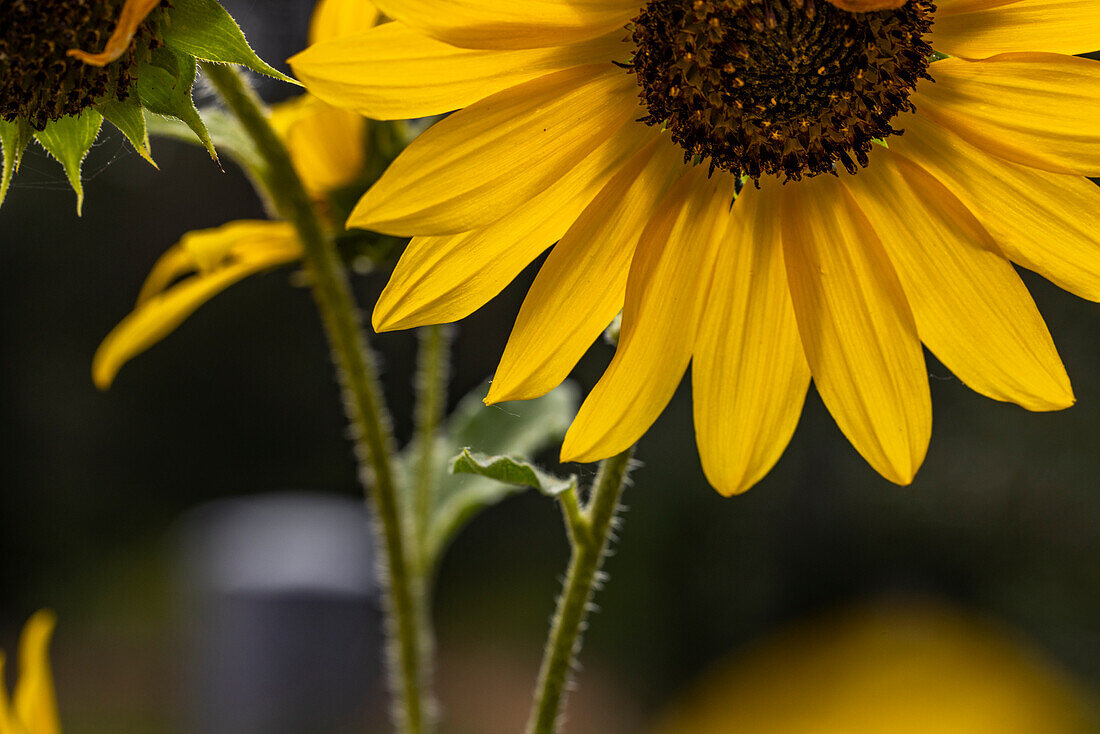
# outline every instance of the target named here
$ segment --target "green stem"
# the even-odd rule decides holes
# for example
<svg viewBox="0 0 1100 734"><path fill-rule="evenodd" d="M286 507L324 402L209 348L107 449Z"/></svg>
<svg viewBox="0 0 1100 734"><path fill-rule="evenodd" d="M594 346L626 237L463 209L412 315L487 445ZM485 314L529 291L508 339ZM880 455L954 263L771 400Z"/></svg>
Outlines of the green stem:
<svg viewBox="0 0 1100 734"><path fill-rule="evenodd" d="M425 712L427 694L420 638L427 622L421 595L409 573L408 539L400 513L392 463L393 439L375 364L365 342L361 318L354 301L345 268L332 239L325 232L286 149L272 127L263 104L234 67L202 62L204 73L255 144L269 169L268 176L276 208L297 230L313 292L333 353L349 419L355 430L357 454L381 530L381 551L384 558L390 674L395 696L395 718L399 729L409 734L423 734L431 727Z"/></svg>
<svg viewBox="0 0 1100 734"><path fill-rule="evenodd" d="M417 473L413 512L413 518L418 550L423 551L436 486L440 478L435 475L435 461L436 435L445 414L449 363L450 328L440 325L432 325L420 329L419 362L416 383L416 454ZM427 574L432 559L420 557L417 562L421 573Z"/></svg>
<svg viewBox="0 0 1100 734"><path fill-rule="evenodd" d="M578 514L570 504L563 504L572 546L571 558L563 588L553 620L541 666L533 705L527 725L527 734L553 734L557 729L571 672L582 644L582 635L591 600L600 580L600 571L609 546L621 495L627 479L633 449L603 461L588 505ZM575 501L575 497L565 497L564 502Z"/></svg>

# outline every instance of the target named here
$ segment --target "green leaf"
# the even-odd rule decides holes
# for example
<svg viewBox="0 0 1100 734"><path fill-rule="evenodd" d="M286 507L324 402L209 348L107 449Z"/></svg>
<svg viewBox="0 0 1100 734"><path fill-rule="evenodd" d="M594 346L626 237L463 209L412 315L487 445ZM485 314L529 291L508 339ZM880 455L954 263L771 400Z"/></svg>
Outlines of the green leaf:
<svg viewBox="0 0 1100 734"><path fill-rule="evenodd" d="M544 472L522 457L506 456L491 456L471 452L469 448L465 448L462 453L452 459L450 470L452 474L469 474L482 476L505 484L533 488L548 496L554 497L576 486L576 477L563 479Z"/></svg>
<svg viewBox="0 0 1100 734"><path fill-rule="evenodd" d="M249 172L262 178L266 177L266 165L251 139L245 132L236 117L221 108L202 108L198 112L206 127L211 140L218 150L227 154ZM191 144L202 145L201 141L197 140L185 123L177 119L155 116L148 119L148 130L151 135L170 138Z"/></svg>
<svg viewBox="0 0 1100 734"><path fill-rule="evenodd" d="M487 476L449 473L452 458L466 447L473 447L486 455L515 456L530 455L562 439L577 409L579 395L571 384L566 383L547 395L534 400L510 402L487 407L481 401L488 389L484 385L464 397L448 421L448 426L438 438L434 453L437 463L435 474L438 480L431 518L424 540L425 557L435 560L452 537L479 512L511 495L521 492L524 488L502 483ZM416 456L416 446L411 446L405 452L402 463L411 466Z"/></svg>
<svg viewBox="0 0 1100 734"><path fill-rule="evenodd" d="M132 101L122 101L112 100L99 105L97 109L104 117L124 134L138 153L155 168L158 168L151 155L144 111L140 105Z"/></svg>
<svg viewBox="0 0 1100 734"><path fill-rule="evenodd" d="M18 172L23 152L33 137L32 130L26 121L20 118L11 122L0 120L0 152L3 158L3 166L0 175L0 205L2 205L14 174Z"/></svg>
<svg viewBox="0 0 1100 734"><path fill-rule="evenodd" d="M98 135L103 118L99 112L89 109L77 116L67 116L48 123L43 131L34 132L34 136L48 153L63 165L67 177L77 197L77 215L81 215L84 196L81 178L81 168L83 160Z"/></svg>
<svg viewBox="0 0 1100 734"><path fill-rule="evenodd" d="M256 72L300 86L298 82L275 69L259 58L250 46L238 24L216 0L173 0L169 15L169 23L163 31L163 38L167 45L190 56L208 61L242 65Z"/></svg>
<svg viewBox="0 0 1100 734"><path fill-rule="evenodd" d="M150 61L145 63L138 69L135 89L142 106L154 113L176 118L185 123L200 140L214 161L218 162L217 155L206 127L193 102L192 92L197 70L196 59L163 47L154 50Z"/></svg>

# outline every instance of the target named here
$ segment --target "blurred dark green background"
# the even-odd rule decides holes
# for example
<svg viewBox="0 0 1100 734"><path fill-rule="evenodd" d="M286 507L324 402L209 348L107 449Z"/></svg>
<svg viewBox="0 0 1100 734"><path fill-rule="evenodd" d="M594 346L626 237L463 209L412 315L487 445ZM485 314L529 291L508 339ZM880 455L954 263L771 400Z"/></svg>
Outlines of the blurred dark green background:
<svg viewBox="0 0 1100 734"><path fill-rule="evenodd" d="M59 166L31 151L0 215L0 323L5 354L0 383L0 646L10 651L19 625L34 608L52 605L62 618L57 649L61 702L72 732L173 732L176 701L169 529L180 514L210 499L282 489L314 490L356 496L359 490L328 355L308 293L290 285L287 270L256 277L217 297L162 343L126 367L109 393L96 392L88 372L97 343L128 310L149 267L185 231L263 214L242 174L230 165L222 174L199 149L155 140L158 174L115 137L103 137L86 162L86 214L79 220ZM703 479L694 445L688 383L640 446L635 486L628 491L625 523L584 651L583 688L570 717L577 731L632 732L711 662L787 620L869 595L908 590L946 597L1018 629L1095 691L1100 684L1100 309L1025 273L1073 380L1078 405L1062 413L1036 414L978 397L929 357L936 425L928 458L913 487L897 488L876 475L850 447L812 394L797 434L775 471L745 496L723 500ZM481 516L456 542L444 562L436 603L441 653L441 695L453 722L479 721L483 732L515 730L522 719L567 551L558 510L534 494L510 500ZM451 403L491 374L534 268L458 329ZM302 45L309 3L228 3L264 56L279 60ZM376 336L400 439L409 437L414 334ZM575 379L587 391L611 357L602 342L582 362ZM355 281L361 303L369 310L387 277L381 272ZM571 468L590 478L593 466ZM286 92L264 84L269 96Z"/></svg>

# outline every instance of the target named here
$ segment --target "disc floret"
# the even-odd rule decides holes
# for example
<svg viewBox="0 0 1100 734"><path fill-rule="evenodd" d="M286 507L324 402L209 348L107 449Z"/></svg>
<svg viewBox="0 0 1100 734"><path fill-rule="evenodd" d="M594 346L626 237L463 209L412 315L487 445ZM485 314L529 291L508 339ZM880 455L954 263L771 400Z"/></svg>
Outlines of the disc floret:
<svg viewBox="0 0 1100 734"><path fill-rule="evenodd" d="M918 80L927 77L931 48L923 38L930 28L935 7L931 0L910 0L897 9L851 13L823 0L651 0L632 24L635 53L629 69L637 75L649 125L663 126L685 151L685 160L709 160L710 166L758 180L762 175L775 175L785 181L834 171L838 164L853 173L867 164L872 142L901 132L890 123L897 114L914 109L908 98Z"/></svg>

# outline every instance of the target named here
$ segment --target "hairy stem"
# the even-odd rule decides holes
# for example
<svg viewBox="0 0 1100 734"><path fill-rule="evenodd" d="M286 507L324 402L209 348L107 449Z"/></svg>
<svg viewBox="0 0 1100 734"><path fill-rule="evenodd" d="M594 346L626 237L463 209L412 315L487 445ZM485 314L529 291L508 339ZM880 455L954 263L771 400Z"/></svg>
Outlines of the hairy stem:
<svg viewBox="0 0 1100 734"><path fill-rule="evenodd" d="M552 734L557 730L571 673L582 644L582 636L591 600L600 581L601 568L609 546L621 495L627 480L633 448L606 460L602 464L588 504L578 514L571 504L563 504L572 548L570 561L562 593L559 599L541 665L534 701L527 725L527 734ZM563 503L575 502L575 497L565 497Z"/></svg>
<svg viewBox="0 0 1100 734"><path fill-rule="evenodd" d="M450 328L442 325L433 325L419 329L420 339L416 385L416 484L412 514L418 549L423 552L436 487L440 479L435 473L435 438L445 415L449 366ZM420 557L418 563L420 573L428 573L432 559Z"/></svg>
<svg viewBox="0 0 1100 734"><path fill-rule="evenodd" d="M303 259L336 365L338 378L344 392L346 410L355 434L357 452L368 497L373 501L381 536L379 544L384 561L390 678L395 697L395 718L399 729L407 734L424 734L431 726L425 709L428 697L421 637L427 624L423 595L409 572L408 537L402 520L393 471L393 445L389 416L382 398L377 369L365 340L361 318L353 298L347 272L331 237L326 233L292 163L288 151L271 126L266 109L238 71L230 66L201 62L205 74L254 143L267 165L272 197L279 213L295 226L303 248Z"/></svg>

